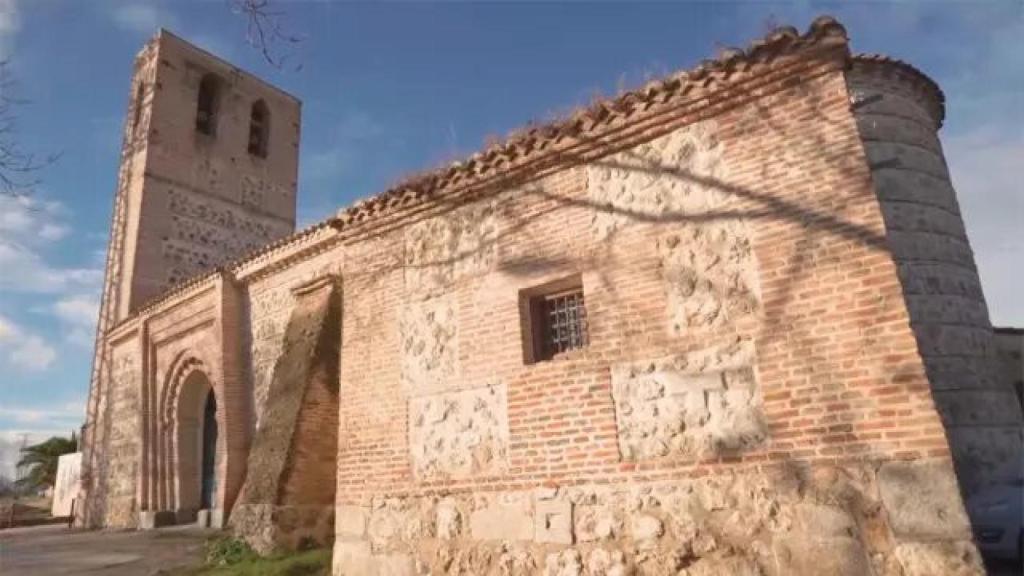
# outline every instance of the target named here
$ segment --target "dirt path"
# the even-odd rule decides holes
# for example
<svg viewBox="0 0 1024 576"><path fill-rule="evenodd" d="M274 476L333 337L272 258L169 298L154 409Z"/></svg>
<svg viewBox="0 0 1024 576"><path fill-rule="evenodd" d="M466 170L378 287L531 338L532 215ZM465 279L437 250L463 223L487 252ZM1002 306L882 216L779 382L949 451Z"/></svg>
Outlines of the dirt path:
<svg viewBox="0 0 1024 576"><path fill-rule="evenodd" d="M203 541L217 532L189 527L176 527L150 531L74 531L62 526L40 526L0 531L0 575L16 574L20 576L86 575L143 576L153 574L160 570L197 564L201 561Z"/></svg>

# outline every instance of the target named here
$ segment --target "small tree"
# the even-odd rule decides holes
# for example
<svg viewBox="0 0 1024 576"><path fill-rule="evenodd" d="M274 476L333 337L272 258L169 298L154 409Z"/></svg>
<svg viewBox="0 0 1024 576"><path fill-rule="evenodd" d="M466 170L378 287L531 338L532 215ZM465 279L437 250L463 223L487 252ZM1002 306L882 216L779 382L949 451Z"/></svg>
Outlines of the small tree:
<svg viewBox="0 0 1024 576"><path fill-rule="evenodd" d="M28 468L27 474L17 482L20 486L29 489L36 489L55 486L59 456L77 451L77 438L73 431L70 438L52 437L41 443L26 447L21 450L22 457L17 464L19 468L24 467Z"/></svg>

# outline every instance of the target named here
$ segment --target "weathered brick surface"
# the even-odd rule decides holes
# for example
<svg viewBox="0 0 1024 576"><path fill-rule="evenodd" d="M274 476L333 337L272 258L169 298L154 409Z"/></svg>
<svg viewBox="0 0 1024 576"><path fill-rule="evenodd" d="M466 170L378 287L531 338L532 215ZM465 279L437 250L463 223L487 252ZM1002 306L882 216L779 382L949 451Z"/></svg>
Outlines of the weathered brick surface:
<svg viewBox="0 0 1024 576"><path fill-rule="evenodd" d="M245 452L249 412L239 391L242 365L233 345L240 331L237 302L218 303L210 319L217 331L226 327L229 335L197 333L182 305L176 313L179 331L162 343L160 336L146 341L147 321L129 317L170 287L291 233L294 229L300 105L298 100L163 30L136 57L123 135L122 156L112 226L85 430L84 490L99 492L94 503L106 498L100 469L108 466L106 445L111 428L134 426L113 436L131 438L136 453L131 492L124 496L134 510L173 510L183 505L181 484L167 472L181 459L177 427L161 420L161 395L167 386L150 372L149 365L166 365L171 350L183 343L193 357L204 356L214 390L224 390L221 407L231 412L222 423L221 433L230 443L217 449L223 453ZM130 371L135 376L130 390L115 392L120 387L107 341L116 326L124 334L126 322L143 336ZM213 136L196 132L198 85L205 74L215 74L220 81ZM269 110L271 139L265 159L247 153L251 106L261 99ZM219 458L220 478L228 484L220 493L236 494L244 469L236 465L238 458ZM104 523L105 512L99 511L82 516L84 524ZM114 406L113 397L127 394L138 399L136 404ZM132 418L111 417L110 407L123 408ZM185 495L192 492L191 481L186 481Z"/></svg>
<svg viewBox="0 0 1024 576"><path fill-rule="evenodd" d="M418 192L398 188L158 301L111 334L138 330L145 342L140 497L144 510L172 506L181 466L149 410L176 411L174 387L189 367L201 367L226 400L224 461L221 510L231 511L252 433L274 435L276 370L289 362L287 320L303 311L291 290L327 275L342 278L336 448L322 438L288 447L291 469L283 494L299 499L329 492L301 471L335 465L335 574L661 574L665 573L814 574L901 573L941 566L951 572L978 573L981 567L969 538L942 418L971 419L996 396L944 403L945 374L966 370L956 358L984 358L987 317L974 267L947 266L971 257L935 133L918 120L937 115L937 99L897 83L888 97L857 108L845 38L827 21L811 28L822 44L701 77L670 81L581 117L578 132L536 145L550 152L521 151L534 165L512 156L489 176ZM588 320L588 345L540 362L532 355L528 299L542 286L582 285ZM325 520L299 501L251 507L255 522L296 534ZM322 398L310 398L315 410L299 411L298 431L331 421ZM905 177L890 169L892 155L914 169ZM907 507L915 486L926 486L928 499ZM767 42L803 42L782 30ZM455 173L492 156L482 155L445 173ZM931 531L920 526L936 517L945 519Z"/></svg>

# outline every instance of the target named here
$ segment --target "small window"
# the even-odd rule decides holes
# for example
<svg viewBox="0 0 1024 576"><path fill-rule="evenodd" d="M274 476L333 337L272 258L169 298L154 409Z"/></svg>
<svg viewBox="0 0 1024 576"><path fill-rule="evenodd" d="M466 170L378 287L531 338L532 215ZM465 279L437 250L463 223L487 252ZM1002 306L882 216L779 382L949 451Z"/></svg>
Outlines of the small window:
<svg viewBox="0 0 1024 576"><path fill-rule="evenodd" d="M526 363L532 363L551 359L560 354L585 347L589 344L588 321L582 284L578 276L523 292L525 310L528 314L528 332L530 336L525 356Z"/></svg>
<svg viewBox="0 0 1024 576"><path fill-rule="evenodd" d="M201 133L209 135L215 135L217 122L217 109L219 102L219 98L220 84L218 78L212 74L207 74L202 79L199 86L199 91L197 101L196 126L196 130Z"/></svg>
<svg viewBox="0 0 1024 576"><path fill-rule="evenodd" d="M259 100L252 105L250 117L250 124L248 144L248 153L262 158L266 158L268 145L270 116L268 108L263 100Z"/></svg>

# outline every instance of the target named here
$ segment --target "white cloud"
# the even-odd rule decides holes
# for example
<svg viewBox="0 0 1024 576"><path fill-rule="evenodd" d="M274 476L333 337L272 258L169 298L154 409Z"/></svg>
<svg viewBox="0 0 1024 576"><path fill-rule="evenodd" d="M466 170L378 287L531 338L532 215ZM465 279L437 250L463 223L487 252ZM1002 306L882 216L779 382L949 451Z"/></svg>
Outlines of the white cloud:
<svg viewBox="0 0 1024 576"><path fill-rule="evenodd" d="M56 358L56 350L38 336L32 335L22 339L15 345L11 349L8 356L11 363L16 366L31 371L42 371L50 367Z"/></svg>
<svg viewBox="0 0 1024 576"><path fill-rule="evenodd" d="M70 232L70 228L61 221L67 211L62 203L56 201L39 199L26 195L0 195L0 238L27 244L38 244L39 240L52 241L61 239Z"/></svg>
<svg viewBox="0 0 1024 576"><path fill-rule="evenodd" d="M0 60L9 57L14 45L14 40L16 35L20 29L21 20L16 0L0 0Z"/></svg>
<svg viewBox="0 0 1024 576"><path fill-rule="evenodd" d="M73 424L84 418L84 399L75 399L63 403L55 407L48 407L44 408L23 406L13 407L0 407L0 418L11 421L16 424L37 426L41 424L50 427L58 427L69 422Z"/></svg>
<svg viewBox="0 0 1024 576"><path fill-rule="evenodd" d="M0 291L47 293L59 293L69 291L98 291L102 276L100 268L73 268L56 267L47 263L41 252L46 246L64 238L71 233L71 228L62 221L67 210L61 203L27 196L12 196L0 195L0 271Z"/></svg>
<svg viewBox="0 0 1024 576"><path fill-rule="evenodd" d="M4 317L0 317L0 344L13 340L16 336L18 332L17 327L10 321Z"/></svg>
<svg viewBox="0 0 1024 576"><path fill-rule="evenodd" d="M45 370L51 366L56 358L56 350L38 335L24 329L9 319L0 316L0 357L12 366L27 371L40 371Z"/></svg>
<svg viewBox="0 0 1024 576"><path fill-rule="evenodd" d="M1024 221L1024 186L1020 178L1020 164L1024 156L1024 133L1000 136L994 130L982 128L958 137L946 138L946 153L965 223L983 284L991 318L994 325L1024 326L1024 300L1020 299L1021 266L1024 261L1024 238L1021 234L1021 226Z"/></svg>
<svg viewBox="0 0 1024 576"><path fill-rule="evenodd" d="M50 223L46 223L39 229L38 234L40 238L49 241L56 241L62 239L70 233L70 228L62 225Z"/></svg>
<svg viewBox="0 0 1024 576"><path fill-rule="evenodd" d="M68 268L54 267L47 264L39 254L30 248L20 244L10 242L0 236L0 270L5 271L0 277L0 291L43 293L58 293L67 291L88 289L98 291L102 278L102 271L96 268Z"/></svg>
<svg viewBox="0 0 1024 576"><path fill-rule="evenodd" d="M66 340L77 346L88 349L94 345L95 327L99 311L99 300L93 295L73 295L58 300L53 306L52 312L60 320L64 327L64 335Z"/></svg>
<svg viewBox="0 0 1024 576"><path fill-rule="evenodd" d="M54 312L59 318L67 323L83 327L93 327L97 319L99 307L99 301L95 297L88 295L75 295L58 300L54 305Z"/></svg>

